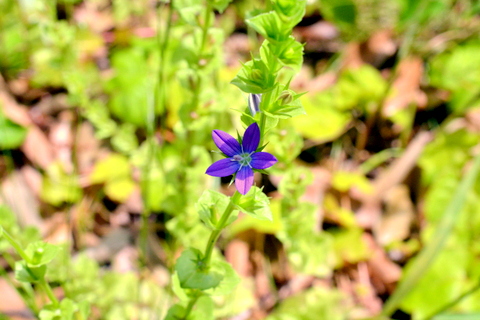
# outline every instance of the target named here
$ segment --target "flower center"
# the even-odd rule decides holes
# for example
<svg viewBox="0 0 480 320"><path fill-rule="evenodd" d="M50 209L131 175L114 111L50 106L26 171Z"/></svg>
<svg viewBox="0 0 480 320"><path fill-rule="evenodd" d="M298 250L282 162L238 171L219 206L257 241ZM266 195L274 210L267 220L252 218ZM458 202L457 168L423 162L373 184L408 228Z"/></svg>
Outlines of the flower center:
<svg viewBox="0 0 480 320"><path fill-rule="evenodd" d="M239 162L242 167L245 166L250 166L251 158L251 154L247 153L241 153L243 154L238 154L233 156L233 161L235 161Z"/></svg>

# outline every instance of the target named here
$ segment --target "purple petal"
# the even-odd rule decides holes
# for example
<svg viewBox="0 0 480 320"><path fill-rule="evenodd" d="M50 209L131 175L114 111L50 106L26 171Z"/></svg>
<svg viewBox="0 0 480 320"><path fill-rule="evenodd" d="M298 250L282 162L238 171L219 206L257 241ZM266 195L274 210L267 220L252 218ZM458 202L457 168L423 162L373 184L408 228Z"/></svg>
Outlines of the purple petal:
<svg viewBox="0 0 480 320"><path fill-rule="evenodd" d="M255 169L265 169L270 167L274 165L277 161L277 160L274 156L269 153L265 152L257 152L251 155L251 160L250 165Z"/></svg>
<svg viewBox="0 0 480 320"><path fill-rule="evenodd" d="M243 135L243 139L242 143L243 147L243 151L249 153L256 151L260 142L260 129L256 123L254 122L245 130L245 134Z"/></svg>
<svg viewBox="0 0 480 320"><path fill-rule="evenodd" d="M223 131L219 130L213 130L212 135L214 142L219 149L225 154L230 157L241 153L241 149L240 145L236 139L235 139L227 133Z"/></svg>
<svg viewBox="0 0 480 320"><path fill-rule="evenodd" d="M242 143L244 152L249 153L256 151L257 148L260 141L260 130L257 124L258 123L253 123L245 131Z"/></svg>
<svg viewBox="0 0 480 320"><path fill-rule="evenodd" d="M239 169L240 165L237 161L233 161L229 158L227 158L217 161L208 167L206 171L206 174L217 177L223 177L231 175L235 173Z"/></svg>
<svg viewBox="0 0 480 320"><path fill-rule="evenodd" d="M238 191L243 195L247 194L253 184L254 176L253 171L250 167L246 166L247 167L242 167L238 172L235 179L235 185Z"/></svg>

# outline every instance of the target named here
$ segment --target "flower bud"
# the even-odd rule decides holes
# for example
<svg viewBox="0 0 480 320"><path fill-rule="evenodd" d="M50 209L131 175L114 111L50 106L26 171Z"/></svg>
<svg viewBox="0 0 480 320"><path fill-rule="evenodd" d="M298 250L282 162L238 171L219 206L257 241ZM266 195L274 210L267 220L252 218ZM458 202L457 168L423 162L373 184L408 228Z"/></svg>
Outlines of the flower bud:
<svg viewBox="0 0 480 320"><path fill-rule="evenodd" d="M261 111L259 106L260 106L261 101L262 97L262 94L254 94L250 93L248 99L248 105L250 112L252 116L255 116L255 114Z"/></svg>
<svg viewBox="0 0 480 320"><path fill-rule="evenodd" d="M293 96L291 92L287 90L284 90L279 96L277 100L281 105L286 105L290 104L293 100Z"/></svg>

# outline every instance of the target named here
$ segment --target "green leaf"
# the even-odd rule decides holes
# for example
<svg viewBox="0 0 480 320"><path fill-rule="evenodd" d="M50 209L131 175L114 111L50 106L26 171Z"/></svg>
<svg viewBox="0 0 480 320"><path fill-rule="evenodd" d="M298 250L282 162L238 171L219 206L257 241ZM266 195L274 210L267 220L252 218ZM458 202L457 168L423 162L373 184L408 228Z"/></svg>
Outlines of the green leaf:
<svg viewBox="0 0 480 320"><path fill-rule="evenodd" d="M205 224L209 229L213 230L217 229L217 223L223 213L227 207L231 199L225 195L215 191L210 190L206 190L202 195L197 202L195 206L199 214L200 218ZM236 210L230 217L225 226L229 225L232 222L236 219L238 213Z"/></svg>
<svg viewBox="0 0 480 320"><path fill-rule="evenodd" d="M355 4L352 0L320 0L320 10L325 17L327 19L331 21L338 26L343 29L350 28L354 28L357 16L357 10Z"/></svg>
<svg viewBox="0 0 480 320"><path fill-rule="evenodd" d="M178 278L178 273L175 271L172 276L172 289L175 294L176 297L180 299L180 301L189 301L190 298L189 297L185 289L181 287L179 277Z"/></svg>
<svg viewBox="0 0 480 320"><path fill-rule="evenodd" d="M302 19L305 13L306 1L304 0L273 0L272 3L273 8L278 14L284 23L286 23L292 27L299 23Z"/></svg>
<svg viewBox="0 0 480 320"><path fill-rule="evenodd" d="M341 192L348 192L351 188L356 187L361 191L366 194L370 194L374 191L373 187L370 182L363 174L356 172L341 171L337 171L334 175L332 181L332 186L337 190Z"/></svg>
<svg viewBox="0 0 480 320"><path fill-rule="evenodd" d="M105 90L111 95L108 104L111 112L117 117L123 121L141 127L146 127L152 115L150 114L160 112L159 106L153 105L153 101L149 98L153 90L154 83L150 76L152 67L148 62L153 59L147 59L151 55L149 51L137 46L117 51L112 55L112 66L115 71L114 76L105 84Z"/></svg>
<svg viewBox="0 0 480 320"><path fill-rule="evenodd" d="M258 59L254 59L244 64L242 68L238 73L236 77L230 82L239 88L243 91L247 93L256 93L254 94L264 93L272 90L275 85L275 70L270 70L263 60Z"/></svg>
<svg viewBox="0 0 480 320"><path fill-rule="evenodd" d="M445 245L446 241L452 230L466 202L467 196L474 185L480 170L480 156L477 156L473 164L463 177L451 200L444 210L440 221L431 240L420 252L414 259L409 261L410 268L405 272L394 293L390 296L385 305L382 314L387 316L393 313L404 299L418 283L434 262L436 257L441 253Z"/></svg>
<svg viewBox="0 0 480 320"><path fill-rule="evenodd" d="M206 290L218 286L222 278L221 274L207 269L203 259L202 253L197 249L193 248L190 248L185 250L177 260L175 267L182 288Z"/></svg>
<svg viewBox="0 0 480 320"><path fill-rule="evenodd" d="M276 235L285 246L289 262L296 271L305 274L309 274L321 277L331 274L334 261L332 236L326 232L318 232L314 230L317 228L316 211L318 210L316 206L310 203L302 203L294 210L283 211L282 223L283 227ZM315 248L315 254L312 254L312 248Z"/></svg>
<svg viewBox="0 0 480 320"><path fill-rule="evenodd" d="M174 7L178 12L184 21L193 26L197 26L198 22L197 17L201 15L203 7L203 1L199 0L179 0L173 2Z"/></svg>
<svg viewBox="0 0 480 320"><path fill-rule="evenodd" d="M342 293L336 290L319 287L314 287L301 293L285 299L265 320L316 320L320 319L337 320L348 319L348 311L345 307L345 298Z"/></svg>
<svg viewBox="0 0 480 320"><path fill-rule="evenodd" d="M47 174L44 176L42 188L40 196L45 201L55 206L58 206L65 202L70 203L75 203L82 197L82 190L79 184L78 177L70 174L67 174L60 163L54 163L47 168Z"/></svg>
<svg viewBox="0 0 480 320"><path fill-rule="evenodd" d="M293 26L286 24L281 20L279 16L274 10L270 12L261 14L254 17L246 20L247 24L257 31L261 35L266 39L273 43L285 41L289 38Z"/></svg>
<svg viewBox="0 0 480 320"><path fill-rule="evenodd" d="M130 165L127 158L119 154L112 153L107 157L97 162L90 176L90 181L93 183L105 183L116 179L123 178L130 175Z"/></svg>
<svg viewBox="0 0 480 320"><path fill-rule="evenodd" d="M467 248L463 248L459 243L458 246L444 250L440 253L438 257L421 279L410 291L401 304L401 309L411 314L417 319L428 319L430 315L452 301L466 291L465 286L466 279L465 274L469 260L469 253ZM411 273L412 264L409 264L404 271L406 273ZM430 285L435 282L435 286Z"/></svg>
<svg viewBox="0 0 480 320"><path fill-rule="evenodd" d="M130 172L131 168L127 158L119 154L110 154L107 158L103 159L96 164L90 176L90 181L93 183L105 183L105 192L107 196L113 200L121 202L125 201L129 196L133 190L135 185L130 176Z"/></svg>
<svg viewBox="0 0 480 320"><path fill-rule="evenodd" d="M164 320L174 320L185 319L185 315L186 311L185 307L184 307L179 304L175 304L170 307Z"/></svg>
<svg viewBox="0 0 480 320"><path fill-rule="evenodd" d="M214 314L214 303L212 299L208 296L206 295L202 295L197 301L189 316L188 315L187 320L213 320L215 319Z"/></svg>
<svg viewBox="0 0 480 320"><path fill-rule="evenodd" d="M213 8L221 13L227 8L229 4L232 0L208 0L208 1Z"/></svg>
<svg viewBox="0 0 480 320"><path fill-rule="evenodd" d="M19 125L13 122L7 118L0 112L0 150L16 149L22 145L26 137L28 131L26 128Z"/></svg>
<svg viewBox="0 0 480 320"><path fill-rule="evenodd" d="M311 171L307 168L298 166L286 172L279 185L279 192L283 195L285 199L297 200L305 193L307 186L311 184L313 180L313 175Z"/></svg>
<svg viewBox="0 0 480 320"><path fill-rule="evenodd" d="M29 258L30 258L28 262L29 266L36 267L47 264L55 258L59 252L59 247L42 241L39 241L29 244L25 250L25 252Z"/></svg>
<svg viewBox="0 0 480 320"><path fill-rule="evenodd" d="M448 313L444 313L446 314L441 314L433 317L432 320L469 320L480 319L480 313L470 313L462 314Z"/></svg>
<svg viewBox="0 0 480 320"><path fill-rule="evenodd" d="M217 260L212 263L212 268L222 274L223 278L218 286L214 288L206 290L206 293L212 296L223 296L228 294L232 292L240 282L241 279L230 264L226 262Z"/></svg>
<svg viewBox="0 0 480 320"><path fill-rule="evenodd" d="M280 119L285 119L293 117L300 115L305 115L306 113L299 99L302 94L297 94L286 86L280 85L275 88L272 94L273 97L276 97L276 100L268 105L261 105L262 110L268 115Z"/></svg>
<svg viewBox="0 0 480 320"><path fill-rule="evenodd" d="M293 119L294 127L305 137L317 141L329 141L333 140L342 134L347 128L347 126L352 119L351 113L338 110L332 103L333 98L327 93L321 93L314 97L306 97L302 99L302 103L307 115L301 115Z"/></svg>
<svg viewBox="0 0 480 320"><path fill-rule="evenodd" d="M248 216L243 217L231 225L231 227L226 230L228 239L234 236L247 230L255 230L261 233L270 234L275 234L280 231L283 227L280 211L280 201L274 199L270 201L270 206L272 213L273 218L272 221L265 220L261 220Z"/></svg>
<svg viewBox="0 0 480 320"><path fill-rule="evenodd" d="M130 154L138 148L139 144L135 132L136 129L134 125L129 123L122 123L117 129L111 140L112 146L118 151L125 154Z"/></svg>
<svg viewBox="0 0 480 320"><path fill-rule="evenodd" d="M343 267L345 263L350 264L354 264L367 259L371 253L362 238L363 230L356 228L358 229L342 229L339 231L332 233L334 241L334 250L336 257L336 267Z"/></svg>
<svg viewBox="0 0 480 320"><path fill-rule="evenodd" d="M268 48L278 59L283 65L291 68L295 70L295 71L299 71L302 65L303 61L303 55L304 45L295 40L294 36L289 36L286 40L278 43L273 43L265 40L260 49L260 53L262 54L262 49Z"/></svg>
<svg viewBox="0 0 480 320"><path fill-rule="evenodd" d="M0 239L3 235L4 230L2 226L0 224Z"/></svg>
<svg viewBox="0 0 480 320"><path fill-rule="evenodd" d="M259 187L253 186L249 192L245 195L238 198L234 203L237 208L244 213L249 215L260 220L267 220L272 221L272 213L270 209L269 203L269 199L263 192Z"/></svg>
<svg viewBox="0 0 480 320"><path fill-rule="evenodd" d="M39 316L40 320L72 320L79 319L75 315L77 314L82 316L83 319L87 319L85 316L85 310L80 310L85 308L82 308L75 302L68 298L64 298L60 303L58 307L51 304L44 307L40 312Z"/></svg>
<svg viewBox="0 0 480 320"><path fill-rule="evenodd" d="M121 203L127 200L133 191L135 187L135 183L130 177L126 177L126 178L109 181L105 186L105 193L110 199Z"/></svg>
<svg viewBox="0 0 480 320"><path fill-rule="evenodd" d="M479 100L480 90L477 85L480 81L480 56L477 54L480 49L480 43L473 41L463 45L455 46L451 51L439 55L432 60L429 70L430 70L431 84L440 88L452 91L452 96L449 100L449 105L452 110L459 113L463 112L468 108L479 104Z"/></svg>
<svg viewBox="0 0 480 320"><path fill-rule="evenodd" d="M34 283L40 281L44 278L47 269L47 265L43 265L36 267L31 267L27 265L26 261L22 261L15 262L15 279L21 282Z"/></svg>

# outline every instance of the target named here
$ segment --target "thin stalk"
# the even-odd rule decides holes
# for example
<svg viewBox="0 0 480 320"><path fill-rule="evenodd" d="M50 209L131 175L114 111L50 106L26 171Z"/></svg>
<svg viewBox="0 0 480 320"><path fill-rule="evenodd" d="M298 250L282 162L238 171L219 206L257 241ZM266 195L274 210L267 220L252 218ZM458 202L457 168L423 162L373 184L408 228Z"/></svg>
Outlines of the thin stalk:
<svg viewBox="0 0 480 320"><path fill-rule="evenodd" d="M170 0L170 5L165 30L162 38L160 35L160 17L157 13L157 27L158 41L160 50L159 55L159 72L158 79L159 91L159 95L161 106L161 110L166 110L166 93L165 86L166 80L165 65L166 55L166 51L169 41L171 33L171 29L173 18L173 6L174 0Z"/></svg>
<svg viewBox="0 0 480 320"><path fill-rule="evenodd" d="M227 207L221 217L217 225L216 230L213 230L207 243L207 246L205 250L204 258L204 262L208 268L210 262L213 249L219 237L221 232L225 227L227 222L235 207L234 203L240 196L240 192L239 194L237 190L232 197Z"/></svg>
<svg viewBox="0 0 480 320"><path fill-rule="evenodd" d="M259 146L261 147L263 144L264 137L265 135L266 117L265 113L263 112L261 112L260 119L260 126L259 124L260 132L260 139Z"/></svg>
<svg viewBox="0 0 480 320"><path fill-rule="evenodd" d="M431 319L437 315L442 313L446 311L457 304L462 300L476 291L480 289L480 282L475 285L475 286L452 301L442 307L430 315L430 316L424 319L428 320Z"/></svg>
<svg viewBox="0 0 480 320"><path fill-rule="evenodd" d="M3 236L17 252L22 258L24 260L28 263L30 262L30 258L28 256L18 243L9 235L9 233L4 230L3 231Z"/></svg>
<svg viewBox="0 0 480 320"><path fill-rule="evenodd" d="M213 9L208 0L207 5L205 12L204 23L202 26L202 37L198 53L197 68L197 72L196 79L192 85L193 97L191 104L187 107L190 109L186 112L189 114L197 109L199 105L200 101L200 93L203 86L203 81L199 71L203 65L203 57L207 42L208 36L208 31L210 23L212 11ZM185 168L191 166L191 155L190 153L191 149L189 144L186 144L183 151L184 166ZM181 194L185 197L187 193L186 186L186 171L184 170L180 175L179 179L180 185L180 190ZM192 141L191 131L188 127L188 123L184 123L184 127L186 128L186 133L184 139L186 141ZM184 119L188 122L188 116ZM186 202L187 198L184 198L184 202Z"/></svg>
<svg viewBox="0 0 480 320"><path fill-rule="evenodd" d="M213 250L218 239L222 231L225 227L229 219L235 208L234 202L238 200L242 196L237 190L231 198L228 205L217 224L217 229L213 230L209 238L205 251L203 260L207 269L209 268L212 254ZM199 297L200 297L200 293L190 299L184 318L185 320L190 313Z"/></svg>
<svg viewBox="0 0 480 320"><path fill-rule="evenodd" d="M266 123L267 117L263 111L261 111L260 114L260 121L259 125L260 133L260 138L259 147L263 146L264 137L266 133ZM262 101L261 105L264 106L268 106L271 102L270 103L272 92L272 91L265 93L262 97Z"/></svg>
<svg viewBox="0 0 480 320"><path fill-rule="evenodd" d="M193 309L193 308L197 301L200 296L200 294L196 294L189 302L189 304L187 306L185 314L183 318L183 319L187 319L190 313Z"/></svg>
<svg viewBox="0 0 480 320"><path fill-rule="evenodd" d="M382 314L384 316L390 316L404 299L421 279L427 271L443 248L451 232L456 221L465 204L467 196L475 182L480 170L480 155L477 155L472 166L464 176L450 202L443 213L440 222L432 239L421 251L413 262L409 272L403 277L395 291L386 302Z"/></svg>
<svg viewBox="0 0 480 320"><path fill-rule="evenodd" d="M45 279L43 279L38 283L41 288L42 288L49 298L52 303L53 303L55 307L57 307L59 306L59 302L58 300L55 296L51 287Z"/></svg>

